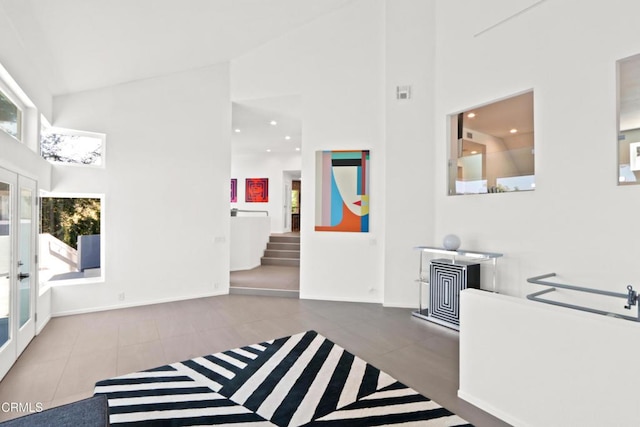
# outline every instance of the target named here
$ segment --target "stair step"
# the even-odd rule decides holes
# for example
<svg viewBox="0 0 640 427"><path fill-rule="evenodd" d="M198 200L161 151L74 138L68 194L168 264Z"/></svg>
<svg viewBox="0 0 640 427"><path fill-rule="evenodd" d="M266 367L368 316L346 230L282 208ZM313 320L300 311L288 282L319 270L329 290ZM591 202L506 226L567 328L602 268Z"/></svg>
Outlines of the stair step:
<svg viewBox="0 0 640 427"><path fill-rule="evenodd" d="M268 242L267 245L267 250L281 250L300 251L300 244L298 243L290 243L272 242Z"/></svg>
<svg viewBox="0 0 640 427"><path fill-rule="evenodd" d="M270 238L270 242L289 243L300 243L300 236L277 235L276 235L271 235Z"/></svg>
<svg viewBox="0 0 640 427"><path fill-rule="evenodd" d="M265 258L266 257L279 258L300 258L300 251L282 250L277 250L267 249L264 253Z"/></svg>
<svg viewBox="0 0 640 427"><path fill-rule="evenodd" d="M261 257L261 265L268 265L291 266L300 266L300 258L283 258L265 257Z"/></svg>

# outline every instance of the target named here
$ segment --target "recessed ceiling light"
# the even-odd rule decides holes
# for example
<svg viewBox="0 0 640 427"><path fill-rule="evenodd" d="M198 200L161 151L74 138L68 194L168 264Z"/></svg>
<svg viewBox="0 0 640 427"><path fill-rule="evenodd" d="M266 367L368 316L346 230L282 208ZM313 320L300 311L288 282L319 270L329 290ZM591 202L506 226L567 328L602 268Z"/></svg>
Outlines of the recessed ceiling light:
<svg viewBox="0 0 640 427"><path fill-rule="evenodd" d="M242 131L238 128L237 128L233 130L235 131L233 132L239 133Z"/></svg>
<svg viewBox="0 0 640 427"><path fill-rule="evenodd" d="M271 152L271 149L268 149L265 151L270 152Z"/></svg>
<svg viewBox="0 0 640 427"><path fill-rule="evenodd" d="M473 118L477 115L475 113L471 112L472 113L468 113L467 116L469 118Z"/></svg>
<svg viewBox="0 0 640 427"><path fill-rule="evenodd" d="M471 154L477 154L477 151L471 151Z"/></svg>
<svg viewBox="0 0 640 427"><path fill-rule="evenodd" d="M285 135L285 139L287 140L290 140L291 138L291 137L287 135L286 137Z"/></svg>
<svg viewBox="0 0 640 427"><path fill-rule="evenodd" d="M296 151L300 151L300 147L296 147L295 149Z"/></svg>
<svg viewBox="0 0 640 427"><path fill-rule="evenodd" d="M518 132L518 130L514 128L510 130L510 133L514 134Z"/></svg>
<svg viewBox="0 0 640 427"><path fill-rule="evenodd" d="M270 125L274 126L278 124L277 123L275 120L272 120L270 123Z"/></svg>

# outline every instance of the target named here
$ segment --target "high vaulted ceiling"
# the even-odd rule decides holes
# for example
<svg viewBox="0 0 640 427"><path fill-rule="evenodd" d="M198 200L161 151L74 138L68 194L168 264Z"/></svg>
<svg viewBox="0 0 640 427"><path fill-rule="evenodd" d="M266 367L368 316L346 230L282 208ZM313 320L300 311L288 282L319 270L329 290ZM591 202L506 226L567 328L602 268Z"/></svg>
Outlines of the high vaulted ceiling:
<svg viewBox="0 0 640 427"><path fill-rule="evenodd" d="M8 17L23 43L24 52L40 70L53 94L63 94L98 88L205 66L228 61L317 18L349 4L354 0L0 0L0 12Z"/></svg>

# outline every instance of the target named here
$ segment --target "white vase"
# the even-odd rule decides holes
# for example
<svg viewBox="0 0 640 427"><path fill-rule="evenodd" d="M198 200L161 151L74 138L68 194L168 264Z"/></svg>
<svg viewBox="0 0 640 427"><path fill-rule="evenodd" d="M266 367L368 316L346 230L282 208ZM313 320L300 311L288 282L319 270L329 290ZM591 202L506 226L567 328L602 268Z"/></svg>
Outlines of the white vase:
<svg viewBox="0 0 640 427"><path fill-rule="evenodd" d="M461 243L460 239L457 235L451 234L449 234L444 237L443 242L443 246L445 249L453 251L458 249L460 247Z"/></svg>

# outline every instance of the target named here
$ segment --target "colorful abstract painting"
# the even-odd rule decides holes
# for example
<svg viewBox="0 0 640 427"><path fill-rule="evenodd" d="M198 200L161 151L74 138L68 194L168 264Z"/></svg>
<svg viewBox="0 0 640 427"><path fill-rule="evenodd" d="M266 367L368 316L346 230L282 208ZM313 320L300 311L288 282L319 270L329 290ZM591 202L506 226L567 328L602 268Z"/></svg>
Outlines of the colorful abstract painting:
<svg viewBox="0 0 640 427"><path fill-rule="evenodd" d="M268 202L268 178L246 178L245 195L245 202L263 203Z"/></svg>
<svg viewBox="0 0 640 427"><path fill-rule="evenodd" d="M359 150L357 151L317 151L316 156L316 206L315 231L369 232L369 159L370 155L369 150Z"/></svg>
<svg viewBox="0 0 640 427"><path fill-rule="evenodd" d="M237 201L237 179L233 178L235 179L231 179L230 195L230 199L231 203L236 203Z"/></svg>

